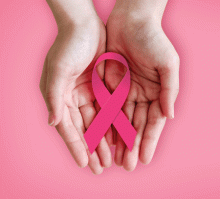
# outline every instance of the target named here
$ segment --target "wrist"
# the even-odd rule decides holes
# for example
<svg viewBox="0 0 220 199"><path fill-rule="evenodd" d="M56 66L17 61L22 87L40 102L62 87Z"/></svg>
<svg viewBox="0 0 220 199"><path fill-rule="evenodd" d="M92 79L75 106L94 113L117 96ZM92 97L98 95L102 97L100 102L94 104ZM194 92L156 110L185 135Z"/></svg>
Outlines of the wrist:
<svg viewBox="0 0 220 199"><path fill-rule="evenodd" d="M152 22L153 23L161 24L163 14L167 1L168 0L125 0L117 0L114 8L113 11L120 11L124 15L127 17L132 19L133 20L137 20L139 21L144 20L150 23Z"/></svg>
<svg viewBox="0 0 220 199"><path fill-rule="evenodd" d="M78 1L68 0L47 0L47 2L51 9L57 23L58 29L62 29L66 27L70 27L74 26L83 25L87 23L92 20L98 20L98 16L95 10L92 0L82 0Z"/></svg>
<svg viewBox="0 0 220 199"><path fill-rule="evenodd" d="M80 18L82 19L79 20L71 19L63 21L64 22L57 23L58 29L58 34L62 32L63 33L67 34L70 33L70 35L76 32L77 31L85 30L89 28L93 28L94 29L100 25L100 21L101 21L98 16L92 15L86 15Z"/></svg>

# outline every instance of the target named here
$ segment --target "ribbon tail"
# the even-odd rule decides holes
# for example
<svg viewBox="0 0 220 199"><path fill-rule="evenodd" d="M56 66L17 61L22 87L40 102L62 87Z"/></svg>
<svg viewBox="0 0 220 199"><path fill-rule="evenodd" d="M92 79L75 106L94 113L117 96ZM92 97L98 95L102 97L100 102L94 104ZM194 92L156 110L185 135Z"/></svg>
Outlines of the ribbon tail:
<svg viewBox="0 0 220 199"><path fill-rule="evenodd" d="M95 126L97 125L91 125L94 123L92 123L84 135L84 138L88 146L88 148L91 154L93 153L98 145L102 138L105 134L105 131L99 131L97 134L97 129L99 129Z"/></svg>
<svg viewBox="0 0 220 199"><path fill-rule="evenodd" d="M127 118L121 110L118 115L114 121L113 124L123 140L127 146L130 151L132 150L134 143L137 132L136 131Z"/></svg>

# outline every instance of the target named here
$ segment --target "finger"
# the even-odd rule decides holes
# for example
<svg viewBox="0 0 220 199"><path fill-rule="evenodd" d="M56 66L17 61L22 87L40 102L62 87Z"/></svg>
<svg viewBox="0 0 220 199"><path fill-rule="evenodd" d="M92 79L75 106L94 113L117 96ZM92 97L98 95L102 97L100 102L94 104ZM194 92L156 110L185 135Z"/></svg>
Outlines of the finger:
<svg viewBox="0 0 220 199"><path fill-rule="evenodd" d="M103 137L100 142L96 149L98 155L100 159L101 163L102 166L107 168L111 166L112 164L112 158L110 149L108 144L105 138L106 137Z"/></svg>
<svg viewBox="0 0 220 199"><path fill-rule="evenodd" d="M46 92L46 102L49 114L48 123L48 124L52 126L56 126L61 120L63 114L64 104L64 95L67 84L68 78L70 74L66 71L60 67L56 67L52 68L51 66L51 70L48 71L47 79Z"/></svg>
<svg viewBox="0 0 220 199"><path fill-rule="evenodd" d="M96 174L101 174L103 172L103 168L102 167L98 156L95 150L92 155L88 149L88 147L83 136L83 135L85 132L85 125L83 119L82 114L79 110L78 108L69 108L72 122L73 122L73 124L76 128L80 135L86 149L88 157L88 165L93 173Z"/></svg>
<svg viewBox="0 0 220 199"><path fill-rule="evenodd" d="M113 140L113 134L111 126L107 131L105 135L106 140L109 146L110 147L114 145Z"/></svg>
<svg viewBox="0 0 220 199"><path fill-rule="evenodd" d="M116 165L121 166L123 165L123 161L124 153L126 146L124 142L118 133L117 134L117 139L115 152L115 156L114 158ZM134 111L135 107L135 102L130 102L126 101L122 109L124 113L127 117L130 122L132 122L133 118Z"/></svg>
<svg viewBox="0 0 220 199"><path fill-rule="evenodd" d="M146 128L144 131L143 140L142 138L140 153L140 161L144 164L149 164L152 159L154 153L159 139L161 133L166 121L166 117L163 114L161 110L159 100L152 102L149 108L147 126L146 124Z"/></svg>
<svg viewBox="0 0 220 199"><path fill-rule="evenodd" d="M177 57L178 58L173 58L173 60L170 64L165 66L166 67L159 67L158 69L159 75L160 73L161 84L161 88L160 101L162 110L164 115L170 119L174 118L174 104L176 100L179 90L179 58Z"/></svg>
<svg viewBox="0 0 220 199"><path fill-rule="evenodd" d="M89 150L87 148L87 153L89 158L89 162L88 164L90 168L93 173L93 174L98 175L102 173L103 171L103 166L102 168L101 163L98 155L96 151L95 151L91 154Z"/></svg>
<svg viewBox="0 0 220 199"><path fill-rule="evenodd" d="M133 171L135 168L137 164L139 156L140 146L144 130L146 126L147 120L148 110L149 104L145 102L141 103L137 103L136 107L135 108L133 119L133 125L137 133L132 150L131 152L127 147L126 147L123 160L123 167L128 171Z"/></svg>
<svg viewBox="0 0 220 199"><path fill-rule="evenodd" d="M64 110L64 112L63 117L61 121L56 127L57 130L63 139L67 146L76 163L77 163L79 167L83 167L87 166L88 162L88 157L86 149L82 141L80 136L77 131L71 120L69 111L67 107L65 105Z"/></svg>

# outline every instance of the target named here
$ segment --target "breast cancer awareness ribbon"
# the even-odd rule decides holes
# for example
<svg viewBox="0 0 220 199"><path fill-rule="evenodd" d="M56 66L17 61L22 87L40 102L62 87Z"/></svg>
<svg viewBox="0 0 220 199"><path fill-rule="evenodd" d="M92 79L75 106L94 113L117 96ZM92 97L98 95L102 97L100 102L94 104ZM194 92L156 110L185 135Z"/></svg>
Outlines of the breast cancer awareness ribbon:
<svg viewBox="0 0 220 199"><path fill-rule="evenodd" d="M102 54L97 60L94 67L92 75L92 85L94 94L101 108L97 115L89 127L84 135L84 137L91 153L93 153L96 148L112 123L124 141L130 151L132 150L135 138L137 133L136 131L122 111L121 109L126 99L130 89L130 73L129 68L127 62L124 57L119 54L111 52L107 52L109 53ZM112 59L120 62L124 64L127 69L127 71L120 83L116 89L112 94L109 93L102 81L99 77L96 68L97 64L108 59Z"/></svg>

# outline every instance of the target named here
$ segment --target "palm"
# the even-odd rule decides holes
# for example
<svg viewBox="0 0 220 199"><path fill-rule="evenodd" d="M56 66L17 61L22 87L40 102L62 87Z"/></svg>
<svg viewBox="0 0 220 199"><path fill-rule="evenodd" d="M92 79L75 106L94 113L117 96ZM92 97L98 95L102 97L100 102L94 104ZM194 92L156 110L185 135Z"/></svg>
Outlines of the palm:
<svg viewBox="0 0 220 199"><path fill-rule="evenodd" d="M124 105L123 110L134 127L138 131L133 149L131 152L126 148L124 143L118 134L117 138L115 158L116 164L124 166L126 170L133 170L137 164L138 156L142 162L146 164L151 161L157 143L161 132L165 123L165 118L162 113L160 103L160 95L161 87L160 76L157 70L157 66L162 66L166 64L175 52L174 48L160 28L151 29L150 31L145 23L135 23L135 24L123 22L123 18L113 12L108 21L107 26L107 39L107 50L122 54L127 59L131 74L131 87L128 96ZM109 61L106 63L105 76L105 80L107 85L110 90L114 90L124 75L124 71L120 64L114 61Z"/></svg>

